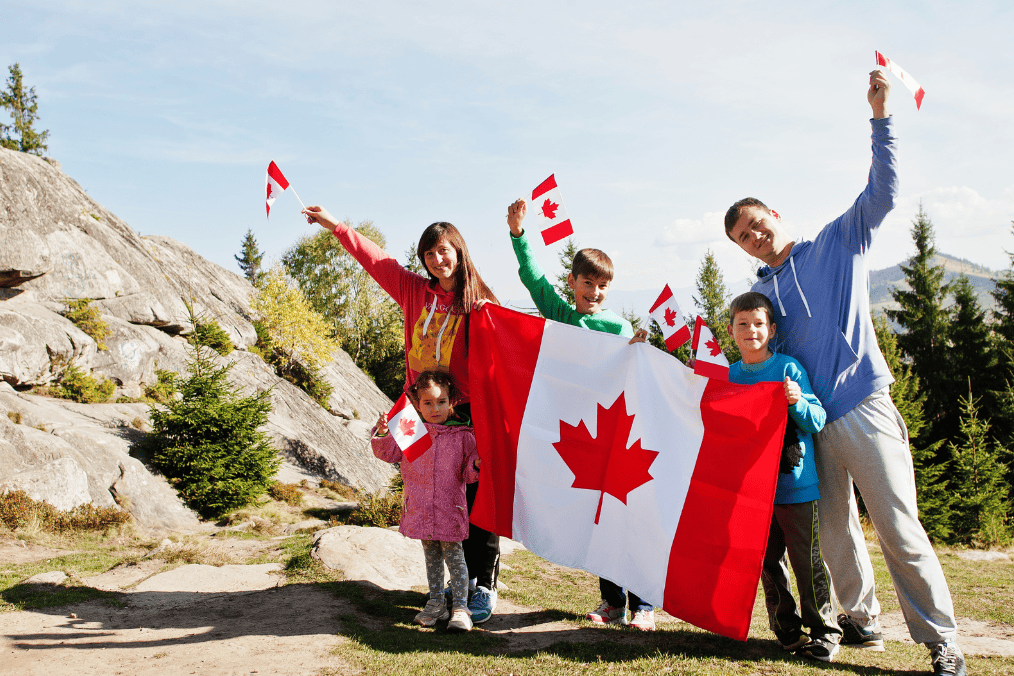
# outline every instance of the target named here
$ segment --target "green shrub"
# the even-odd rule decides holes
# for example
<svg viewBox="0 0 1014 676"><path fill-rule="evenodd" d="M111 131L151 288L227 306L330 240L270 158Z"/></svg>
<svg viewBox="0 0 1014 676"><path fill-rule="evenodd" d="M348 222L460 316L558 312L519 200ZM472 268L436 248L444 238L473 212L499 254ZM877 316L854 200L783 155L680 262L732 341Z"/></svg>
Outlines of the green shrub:
<svg viewBox="0 0 1014 676"><path fill-rule="evenodd" d="M297 386L321 406L326 409L328 401L333 391L333 386L321 377L319 369L311 365L305 365L289 358L287 368L281 368L276 365L276 371L279 376ZM276 350L275 355L280 351Z"/></svg>
<svg viewBox="0 0 1014 676"><path fill-rule="evenodd" d="M359 499L359 491L353 487L339 482L336 482L325 479L320 479L319 486L324 489L330 490L349 501L354 501Z"/></svg>
<svg viewBox="0 0 1014 676"><path fill-rule="evenodd" d="M0 520L8 529L15 530L36 522L43 531L58 533L85 531L96 531L103 532L127 522L131 518L128 512L115 508L106 508L96 507L90 504L80 506L69 512L62 512L46 502L35 501L23 491L13 491L0 495Z"/></svg>
<svg viewBox="0 0 1014 676"><path fill-rule="evenodd" d="M227 375L232 365L217 365L211 354L199 344L189 350L188 377L178 379L179 397L172 397L161 406L152 404L149 408L152 431L148 438L152 452L152 462L177 489L186 502L204 517L215 517L248 504L267 490L281 461L267 435L258 429L266 423L271 407L268 390L244 397L238 389L227 382Z"/></svg>
<svg viewBox="0 0 1014 676"><path fill-rule="evenodd" d="M103 403L109 401L113 394L116 386L114 382L102 376L97 378L85 372L71 361L61 375L57 386L50 389L51 394L56 397L68 399L82 403Z"/></svg>
<svg viewBox="0 0 1014 676"><path fill-rule="evenodd" d="M224 357L233 351L234 347L228 335L215 320L203 321L196 318L192 323L195 329L186 339L194 346L203 345L211 348Z"/></svg>
<svg viewBox="0 0 1014 676"><path fill-rule="evenodd" d="M360 498L358 507L346 518L349 525L380 527L385 528L399 524L402 513L402 494L369 494Z"/></svg>
<svg viewBox="0 0 1014 676"><path fill-rule="evenodd" d="M276 481L269 486L268 493L275 500L294 506L300 506L303 502L303 493L299 490L299 486L295 484L278 482Z"/></svg>
<svg viewBox="0 0 1014 676"><path fill-rule="evenodd" d="M175 372L156 368L155 373L158 381L153 385L147 387L144 391L144 395L148 400L159 404L166 405L173 400L178 392L177 381L178 376Z"/></svg>
<svg viewBox="0 0 1014 676"><path fill-rule="evenodd" d="M66 304L68 308L64 316L95 341L98 349L103 351L108 349L103 341L112 332L108 324L101 320L101 313L99 309L91 305L92 299L85 298L81 299L66 300Z"/></svg>

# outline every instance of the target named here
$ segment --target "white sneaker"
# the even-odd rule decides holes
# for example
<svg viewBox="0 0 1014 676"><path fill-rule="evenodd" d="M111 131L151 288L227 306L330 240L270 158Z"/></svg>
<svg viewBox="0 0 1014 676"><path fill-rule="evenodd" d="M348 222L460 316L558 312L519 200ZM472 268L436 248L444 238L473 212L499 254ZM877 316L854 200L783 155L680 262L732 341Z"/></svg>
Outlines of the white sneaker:
<svg viewBox="0 0 1014 676"><path fill-rule="evenodd" d="M598 624L618 624L627 625L626 612L626 608L614 607L610 605L603 599L597 608L586 615L585 619Z"/></svg>
<svg viewBox="0 0 1014 676"><path fill-rule="evenodd" d="M470 613L467 608L456 607L451 614L451 618L447 626L448 631L453 632L467 632L471 630L473 626Z"/></svg>
<svg viewBox="0 0 1014 676"><path fill-rule="evenodd" d="M656 629L653 609L651 610L639 610L634 612L628 625L643 631L655 631Z"/></svg>

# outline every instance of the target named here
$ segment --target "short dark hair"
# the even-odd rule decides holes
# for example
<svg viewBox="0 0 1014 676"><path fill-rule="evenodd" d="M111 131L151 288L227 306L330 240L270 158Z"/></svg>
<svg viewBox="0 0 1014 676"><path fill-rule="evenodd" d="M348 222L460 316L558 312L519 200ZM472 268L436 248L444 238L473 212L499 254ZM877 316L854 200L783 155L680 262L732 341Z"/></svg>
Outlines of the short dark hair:
<svg viewBox="0 0 1014 676"><path fill-rule="evenodd" d="M730 306L729 315L729 319L730 323L734 323L736 314L740 312L762 309L767 313L769 326L776 324L774 317L774 309L772 304L768 297L761 293L751 291L742 294L734 298Z"/></svg>
<svg viewBox="0 0 1014 676"><path fill-rule="evenodd" d="M601 250L590 248L586 248L578 251L573 260L571 273L575 279L582 274L588 277L604 279L611 282L613 278L614 270L612 262L608 255Z"/></svg>
<svg viewBox="0 0 1014 676"><path fill-rule="evenodd" d="M741 214L741 210L745 207L758 207L770 214L772 210L757 198L747 197L736 202L729 208L725 216L724 223L726 235L730 240L735 241L732 237L731 232L740 218Z"/></svg>

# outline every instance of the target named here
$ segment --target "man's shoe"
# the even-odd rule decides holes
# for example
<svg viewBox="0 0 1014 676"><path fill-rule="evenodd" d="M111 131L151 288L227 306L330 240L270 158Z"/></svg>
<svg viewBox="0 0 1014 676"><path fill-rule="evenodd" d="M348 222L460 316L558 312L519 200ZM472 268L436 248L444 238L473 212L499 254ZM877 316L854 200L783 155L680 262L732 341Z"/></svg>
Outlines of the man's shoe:
<svg viewBox="0 0 1014 676"><path fill-rule="evenodd" d="M962 652L955 642L944 642L932 648L931 658L934 676L966 676L966 671L965 660Z"/></svg>
<svg viewBox="0 0 1014 676"><path fill-rule="evenodd" d="M775 634L780 646L785 650L790 652L794 652L804 646L810 641L810 637L799 628L794 630L776 630Z"/></svg>
<svg viewBox="0 0 1014 676"><path fill-rule="evenodd" d="M837 619L843 633L841 641L841 645L879 652L884 651L883 637L878 624L871 628L864 627L856 620L845 614L840 614Z"/></svg>
<svg viewBox="0 0 1014 676"><path fill-rule="evenodd" d="M471 630L473 625L468 609L464 608L456 607L451 614L451 618L447 626L447 630L451 632L467 632Z"/></svg>
<svg viewBox="0 0 1014 676"><path fill-rule="evenodd" d="M823 638L813 638L806 644L799 649L798 653L809 658L825 662L831 662L839 650L839 645Z"/></svg>
<svg viewBox="0 0 1014 676"><path fill-rule="evenodd" d="M599 606L595 610L588 613L584 618L598 624L616 624L627 625L626 607L614 607L610 605L603 599Z"/></svg>
<svg viewBox="0 0 1014 676"><path fill-rule="evenodd" d="M633 627L642 631L656 631L653 609L648 610L639 610L634 612L628 626Z"/></svg>
<svg viewBox="0 0 1014 676"><path fill-rule="evenodd" d="M471 614L471 621L475 624L479 624L483 623L489 619L496 608L497 598L497 592L482 586L477 586L468 604L468 609Z"/></svg>
<svg viewBox="0 0 1014 676"><path fill-rule="evenodd" d="M423 610L416 615L413 622L425 627L431 627L435 625L437 621L446 619L450 616L444 599L442 595L440 598L430 598L427 602Z"/></svg>

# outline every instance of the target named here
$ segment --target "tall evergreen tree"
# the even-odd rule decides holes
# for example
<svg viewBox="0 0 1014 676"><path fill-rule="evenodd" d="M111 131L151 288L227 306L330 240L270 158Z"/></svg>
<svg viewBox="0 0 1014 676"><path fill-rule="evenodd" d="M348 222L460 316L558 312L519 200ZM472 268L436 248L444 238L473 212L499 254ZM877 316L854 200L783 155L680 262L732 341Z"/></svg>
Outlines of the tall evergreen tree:
<svg viewBox="0 0 1014 676"><path fill-rule="evenodd" d="M948 541L952 535L951 525L952 513L951 507L952 497L947 485L948 460L941 462L937 460L943 441L927 443L922 434L925 424L923 409L927 394L920 392L919 380L912 372L911 366L903 362L896 337L885 317L878 315L874 320L875 332L880 349L895 380L890 389L892 399L904 419L909 435L917 492L917 501L920 520L931 540L938 542Z"/></svg>
<svg viewBox="0 0 1014 676"><path fill-rule="evenodd" d="M23 78L19 63L9 66L9 75L6 91L0 92L0 107L7 109L13 121L13 125L0 124L0 147L41 156L43 151L49 149L46 143L49 133L48 129L38 133L34 128L34 123L38 118L38 108L34 87L24 89Z"/></svg>
<svg viewBox="0 0 1014 676"><path fill-rule="evenodd" d="M574 292L567 283L569 274L571 274L574 257L580 249L572 236L566 240L564 248L558 254L558 258L561 268L561 272L557 274L555 288L563 299L571 305L575 305L576 301Z"/></svg>
<svg viewBox="0 0 1014 676"><path fill-rule="evenodd" d="M701 263L696 280L697 295L692 298L704 319L716 337L723 352L731 363L740 360L740 353L732 337L728 334L727 327L730 321L728 312L731 298L724 283L723 273L718 265L713 252L709 249Z"/></svg>
<svg viewBox="0 0 1014 676"><path fill-rule="evenodd" d="M977 402L969 389L969 396L960 398L961 412L961 444L950 443L949 447L953 456L951 486L954 497L953 525L958 538L965 542L976 542L987 545L1005 545L1010 543L1010 485L1005 478L1007 449L991 441L989 437L989 423L979 418Z"/></svg>
<svg viewBox="0 0 1014 676"><path fill-rule="evenodd" d="M897 339L898 344L906 357L911 360L914 372L928 396L925 405L927 420L934 438L941 438L934 427L952 402L952 396L947 390L947 379L939 376L946 371L949 325L949 314L943 303L949 287L944 282L944 269L942 265L933 266L933 259L936 253L934 242L934 230L931 220L920 205L911 233L917 252L906 265L900 265L910 290L897 289L892 292L894 300L900 305L900 309L887 311L888 316L900 325L904 331Z"/></svg>
<svg viewBox="0 0 1014 676"><path fill-rule="evenodd" d="M255 286L259 284L263 278L264 274L261 270L261 263L263 258L263 254L259 249L258 244L253 233L252 229L248 229L242 243L242 249L240 255L234 256L246 279Z"/></svg>
<svg viewBox="0 0 1014 676"><path fill-rule="evenodd" d="M998 371L998 362L985 312L978 303L977 295L967 276L961 274L951 285L954 301L949 329L949 357L945 376L947 380L946 388L949 393L961 392L971 386L972 391L983 393L986 410L992 414L998 412L999 398L1003 383ZM960 430L960 410L951 394L951 403L942 415L938 438L954 439Z"/></svg>
<svg viewBox="0 0 1014 676"><path fill-rule="evenodd" d="M994 434L1008 447L1014 448L1014 253L1008 252L1010 266L995 281L995 289L991 292L996 304L992 311L993 321L993 352L997 359L997 410L993 411ZM1014 484L1014 462L1008 472L1008 481Z"/></svg>

